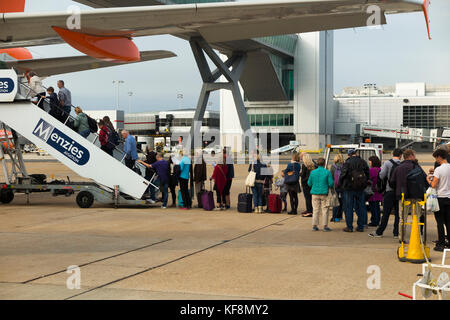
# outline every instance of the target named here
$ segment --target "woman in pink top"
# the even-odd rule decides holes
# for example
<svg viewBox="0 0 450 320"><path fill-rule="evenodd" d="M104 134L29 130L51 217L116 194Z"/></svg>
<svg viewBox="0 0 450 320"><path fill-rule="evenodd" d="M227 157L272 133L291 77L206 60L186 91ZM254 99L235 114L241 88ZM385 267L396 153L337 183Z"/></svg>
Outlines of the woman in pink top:
<svg viewBox="0 0 450 320"><path fill-rule="evenodd" d="M376 156L369 157L370 175L370 179L372 183L372 188L374 193L369 199L369 209L371 213L371 217L370 221L369 226L375 227L379 226L381 213L380 210L380 204L383 199L383 195L377 192L376 188L378 177L378 175L381 170L381 163L380 159Z"/></svg>

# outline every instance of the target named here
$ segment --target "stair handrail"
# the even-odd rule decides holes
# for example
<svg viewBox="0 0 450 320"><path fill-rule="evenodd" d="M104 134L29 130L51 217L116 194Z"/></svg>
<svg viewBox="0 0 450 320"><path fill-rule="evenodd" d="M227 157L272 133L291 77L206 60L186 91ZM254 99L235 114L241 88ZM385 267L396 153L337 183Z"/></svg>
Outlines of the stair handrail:
<svg viewBox="0 0 450 320"><path fill-rule="evenodd" d="M40 93L36 93L27 83L19 81L19 85L20 85L24 87L29 91L25 97L27 99L31 98L31 93L34 93L36 97ZM61 106L57 105L56 106L64 115L68 115L65 121L64 120L64 125L67 125L67 120L68 122L69 118L75 121L75 119L72 115L61 108ZM114 150L115 150L123 155L120 161L113 156L113 158L122 163L124 163L124 161L126 157L126 155L122 149L118 148L118 146L114 146ZM50 107L55 105L50 100L50 99L45 96L41 96L36 105L38 107L42 100L46 101ZM94 140L90 141L87 138L85 139L94 144L96 144L95 143L99 137L99 135L96 131L95 133L91 132L94 136ZM141 169L145 167L143 166L137 162L136 162L135 166L137 166L141 168ZM76 108L71 103L70 107L74 109ZM42 87L46 90L48 89L47 88L43 86Z"/></svg>

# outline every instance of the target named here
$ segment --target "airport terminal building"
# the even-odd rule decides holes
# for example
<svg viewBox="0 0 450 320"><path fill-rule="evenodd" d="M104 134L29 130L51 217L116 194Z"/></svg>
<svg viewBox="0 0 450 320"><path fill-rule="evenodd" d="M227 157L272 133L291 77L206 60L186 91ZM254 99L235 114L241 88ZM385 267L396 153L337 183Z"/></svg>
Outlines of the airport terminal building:
<svg viewBox="0 0 450 320"><path fill-rule="evenodd" d="M354 128L356 124L366 124L384 127L394 128L407 127L432 129L440 127L450 127L450 85L442 86L421 83L398 83L392 86L376 87L369 88L367 87L353 87L345 88L340 95L336 95L335 99L337 103L336 134L348 132L354 132ZM352 126L346 125L352 122Z"/></svg>
<svg viewBox="0 0 450 320"><path fill-rule="evenodd" d="M333 123L335 118L335 102L333 98L333 31L323 31L302 34L255 39L259 41L263 41L270 50L258 50L248 54L248 59L240 83L245 101L245 105L253 132L257 133L278 131L281 146L288 144L290 140L298 140L305 149L316 150L322 148L331 141L334 129ZM221 115L227 114L226 118L221 116L221 140L223 145L228 145L237 150L242 149L241 140L242 131L239 125L239 120L231 93L225 90L221 90L220 97L220 107ZM269 139L268 146L261 145L264 150L272 147ZM260 76L263 69L264 76Z"/></svg>
<svg viewBox="0 0 450 320"><path fill-rule="evenodd" d="M341 94L335 96L336 106L336 118L334 126L334 143L349 143L363 135L361 131L364 126L370 127L374 134L373 140L381 141L376 136L380 130L387 129L404 130L404 128L416 128L425 136L429 135L435 129L450 128L450 85L436 85L428 84L423 83L400 83L390 86L369 86L345 88Z"/></svg>

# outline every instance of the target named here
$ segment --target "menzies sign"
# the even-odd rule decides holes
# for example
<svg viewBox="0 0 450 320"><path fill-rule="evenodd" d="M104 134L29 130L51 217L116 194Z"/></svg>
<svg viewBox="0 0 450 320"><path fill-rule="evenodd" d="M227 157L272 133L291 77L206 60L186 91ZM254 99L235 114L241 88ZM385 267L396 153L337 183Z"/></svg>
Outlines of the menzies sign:
<svg viewBox="0 0 450 320"><path fill-rule="evenodd" d="M89 151L84 147L50 124L41 118L33 131L33 135L37 137L42 140L62 154L77 164L81 166L86 164L89 160L90 156Z"/></svg>
<svg viewBox="0 0 450 320"><path fill-rule="evenodd" d="M0 71L0 102L13 102L16 96L18 88L17 83L17 75L14 70L3 69L1 70Z"/></svg>

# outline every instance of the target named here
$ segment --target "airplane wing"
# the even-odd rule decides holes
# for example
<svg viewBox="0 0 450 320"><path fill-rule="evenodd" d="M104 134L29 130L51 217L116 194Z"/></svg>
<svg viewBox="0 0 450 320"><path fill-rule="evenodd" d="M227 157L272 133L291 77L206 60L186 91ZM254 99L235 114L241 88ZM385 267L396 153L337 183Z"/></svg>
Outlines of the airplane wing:
<svg viewBox="0 0 450 320"><path fill-rule="evenodd" d="M99 60L88 56L76 56L72 57L66 57L52 58L25 60L5 61L6 65L9 69L13 67L22 72L26 72L32 70L34 71L42 77L46 77L59 74L75 72L120 65L120 63ZM141 51L141 61L147 61L173 57L177 56L173 52L156 50L158 51Z"/></svg>
<svg viewBox="0 0 450 320"><path fill-rule="evenodd" d="M96 41L95 37L106 37L127 38L153 35L170 34L188 39L193 36L201 36L210 43L229 41L276 35L365 26L374 14L371 10L373 5L380 9L379 19L371 19L376 24L386 24L385 14L424 11L423 0L281 0L277 1L201 3L197 4L107 8L95 9L72 13L62 12L40 13L0 13L0 48L20 47L64 42L61 38L76 48L77 41L87 41L91 44ZM107 3L107 1L91 0L83 0L82 3ZM75 31L80 34L75 34L69 31Z"/></svg>

